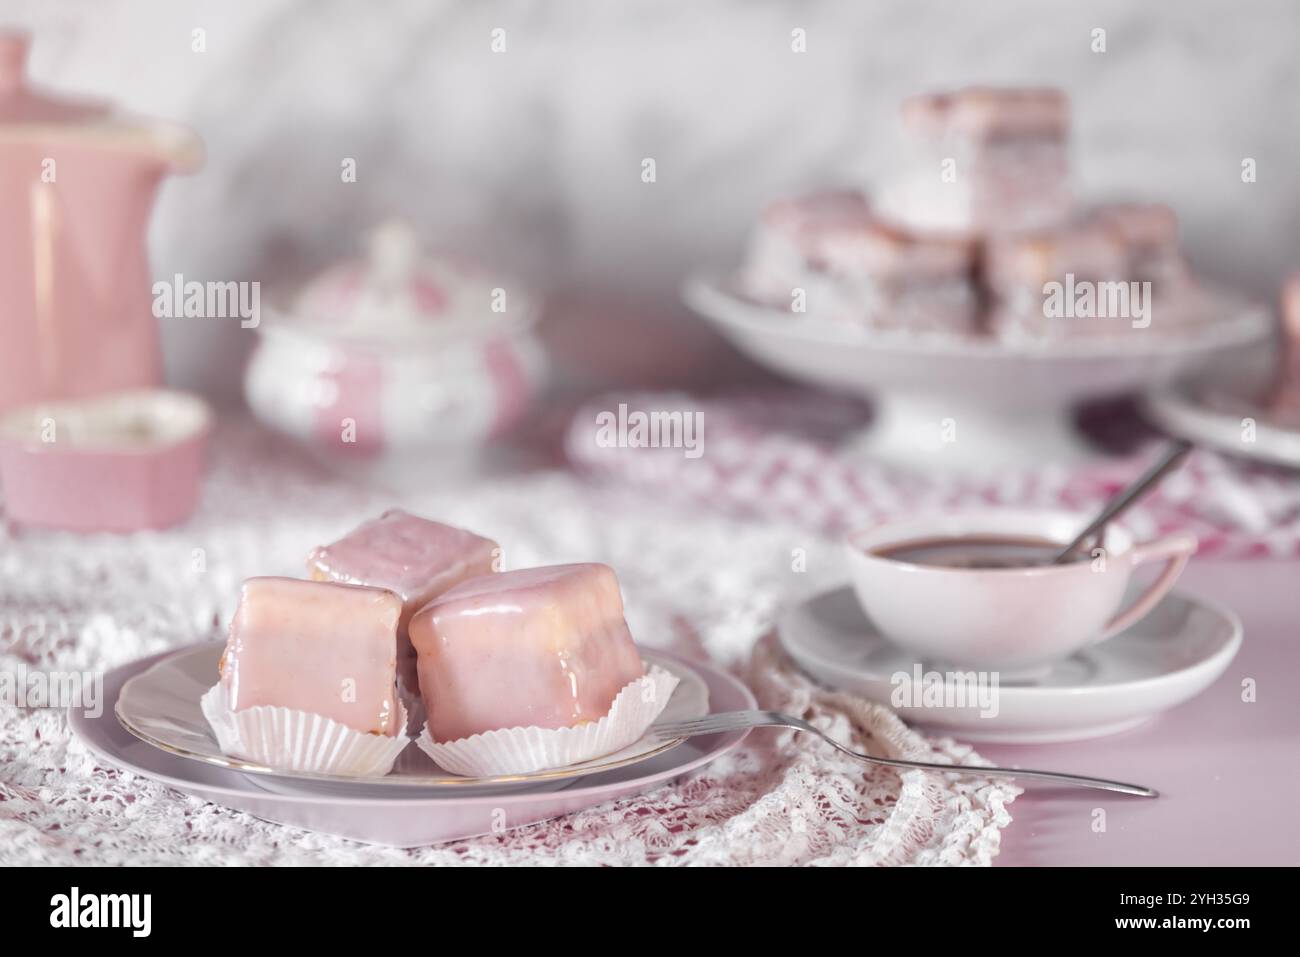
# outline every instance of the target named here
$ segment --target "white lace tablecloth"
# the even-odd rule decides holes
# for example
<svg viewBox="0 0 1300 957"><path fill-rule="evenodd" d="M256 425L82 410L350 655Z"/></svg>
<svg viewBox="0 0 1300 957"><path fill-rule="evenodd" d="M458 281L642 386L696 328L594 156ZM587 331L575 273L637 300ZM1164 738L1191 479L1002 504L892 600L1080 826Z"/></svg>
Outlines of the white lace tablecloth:
<svg viewBox="0 0 1300 957"><path fill-rule="evenodd" d="M712 660L741 676L764 706L808 717L843 741L881 754L978 764L976 753L950 740L928 739L908 729L887 709L815 686L782 657L769 631L779 603L839 579L836 543L793 525L747 522L664 504L640 492L593 488L566 472L548 471L470 481L413 495L392 496L333 478L268 434L242 422L218 430L202 510L180 530L120 537L0 530L0 669L96 670L222 633L244 576L299 573L305 551L394 503L490 535L503 543L507 567L595 559L615 566L622 582L630 626L641 643ZM376 847L268 823L194 799L99 761L72 736L61 711L0 707L0 864L989 864L1018 789L1009 783L865 767L793 732L757 731L742 749L656 790L506 833L409 851ZM795 549L806 555L806 570L795 572Z"/></svg>

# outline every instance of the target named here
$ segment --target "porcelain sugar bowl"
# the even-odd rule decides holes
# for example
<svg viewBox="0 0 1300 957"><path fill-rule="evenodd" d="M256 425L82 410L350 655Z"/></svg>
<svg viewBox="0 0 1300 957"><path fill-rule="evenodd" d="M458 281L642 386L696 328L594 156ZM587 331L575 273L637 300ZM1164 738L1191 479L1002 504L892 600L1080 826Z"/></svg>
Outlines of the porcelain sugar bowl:
<svg viewBox="0 0 1300 957"><path fill-rule="evenodd" d="M334 465L387 485L411 487L475 462L488 441L519 420L543 384L544 354L531 329L538 309L518 283L476 264L426 253L407 224L389 221L371 232L366 256L333 266L304 285L286 308L267 311L245 377L246 398L255 415L265 424L291 436Z"/></svg>

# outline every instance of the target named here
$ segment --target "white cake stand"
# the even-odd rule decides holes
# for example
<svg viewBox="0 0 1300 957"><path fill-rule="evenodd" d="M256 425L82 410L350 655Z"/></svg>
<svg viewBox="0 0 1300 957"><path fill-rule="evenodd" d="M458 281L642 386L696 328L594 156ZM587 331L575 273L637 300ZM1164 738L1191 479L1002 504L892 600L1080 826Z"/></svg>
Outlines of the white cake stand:
<svg viewBox="0 0 1300 957"><path fill-rule="evenodd" d="M743 299L716 275L698 275L682 287L685 302L746 354L779 373L815 386L871 398L876 412L869 428L849 441L848 453L906 468L982 471L1056 463L1067 464L1097 457L1073 425L1072 408L1083 401L1154 389L1197 372L1226 351L1252 346L1270 335L1272 323L1267 309L1217 288L1209 291L1218 320L1187 336L1144 334L1140 331L1105 341L1076 341L1017 347L991 341L963 341L949 337L883 334L809 315L795 315Z"/></svg>

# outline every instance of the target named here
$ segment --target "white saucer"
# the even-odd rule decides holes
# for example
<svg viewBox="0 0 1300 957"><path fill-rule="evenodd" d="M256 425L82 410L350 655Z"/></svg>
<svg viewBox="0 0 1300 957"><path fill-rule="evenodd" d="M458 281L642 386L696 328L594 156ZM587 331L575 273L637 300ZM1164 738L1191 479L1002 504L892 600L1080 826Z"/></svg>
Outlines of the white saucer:
<svg viewBox="0 0 1300 957"><path fill-rule="evenodd" d="M1223 673L1241 645L1242 625L1236 614L1214 603L1175 592L1166 597L1146 618L1115 638L1080 652L1031 682L996 687L996 708L983 709L968 696L966 706L912 700L896 702L891 699L903 684L893 678L900 672L913 676L919 663L922 675L934 669L882 638L864 614L851 588L846 585L820 594L784 610L777 621L781 644L799 665L823 683L889 705L907 721L921 723L966 740L1017 743L1041 743L1097 737L1125 730L1197 695Z"/></svg>

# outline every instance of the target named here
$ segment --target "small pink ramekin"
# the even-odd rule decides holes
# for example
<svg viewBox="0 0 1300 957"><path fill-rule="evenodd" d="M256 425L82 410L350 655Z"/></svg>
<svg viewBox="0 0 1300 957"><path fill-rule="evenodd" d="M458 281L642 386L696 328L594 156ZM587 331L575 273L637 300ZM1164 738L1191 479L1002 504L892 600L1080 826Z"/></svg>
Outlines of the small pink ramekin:
<svg viewBox="0 0 1300 957"><path fill-rule="evenodd" d="M0 418L0 482L5 518L19 525L82 532L120 532L165 528L182 522L194 511L200 495L205 450L213 416L207 404L192 394L169 390L142 390L30 405L12 409Z"/></svg>

